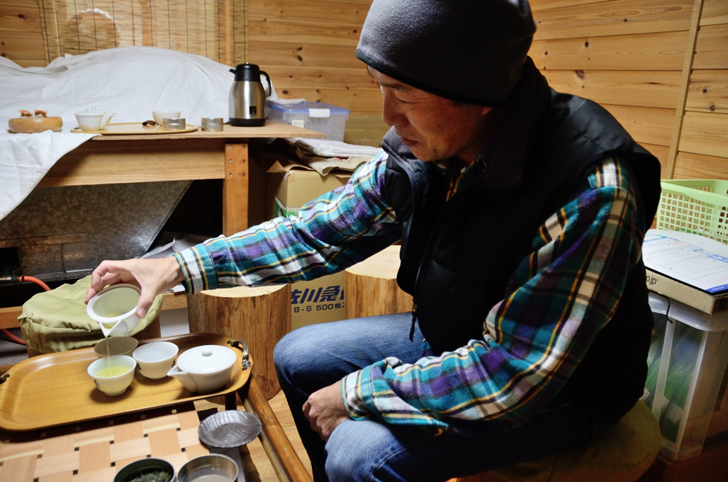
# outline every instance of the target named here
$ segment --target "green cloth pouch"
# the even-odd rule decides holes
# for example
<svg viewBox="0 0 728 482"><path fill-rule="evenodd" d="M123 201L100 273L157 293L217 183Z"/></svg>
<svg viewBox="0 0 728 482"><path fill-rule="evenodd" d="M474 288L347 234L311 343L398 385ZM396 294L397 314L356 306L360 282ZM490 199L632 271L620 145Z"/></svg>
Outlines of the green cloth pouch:
<svg viewBox="0 0 728 482"><path fill-rule="evenodd" d="M86 294L91 282L90 275L71 284L64 284L54 289L36 294L23 304L21 314L18 318L23 337L26 341L28 348L41 353L52 353L94 346L99 341L104 338L99 325L87 315L85 300ZM128 335L132 336L149 326L158 317L162 306L163 296L158 294L147 314Z"/></svg>

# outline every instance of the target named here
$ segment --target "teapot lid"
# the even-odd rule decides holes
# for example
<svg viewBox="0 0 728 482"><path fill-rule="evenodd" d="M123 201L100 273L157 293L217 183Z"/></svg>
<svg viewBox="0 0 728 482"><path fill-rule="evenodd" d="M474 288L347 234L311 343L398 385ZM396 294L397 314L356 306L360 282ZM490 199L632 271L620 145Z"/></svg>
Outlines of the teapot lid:
<svg viewBox="0 0 728 482"><path fill-rule="evenodd" d="M230 69L231 72L235 73L235 81L251 81L260 82L260 69L258 65L249 63L245 63L241 64L238 64L235 69Z"/></svg>
<svg viewBox="0 0 728 482"><path fill-rule="evenodd" d="M199 374L205 374L218 372L226 369L232 366L238 358L235 351L227 347L219 345L203 345L197 347L191 348L180 355L177 360L177 364L181 370L188 373Z"/></svg>
<svg viewBox="0 0 728 482"><path fill-rule="evenodd" d="M108 112L104 110L96 107L92 106L82 111L78 112L78 114L104 114Z"/></svg>

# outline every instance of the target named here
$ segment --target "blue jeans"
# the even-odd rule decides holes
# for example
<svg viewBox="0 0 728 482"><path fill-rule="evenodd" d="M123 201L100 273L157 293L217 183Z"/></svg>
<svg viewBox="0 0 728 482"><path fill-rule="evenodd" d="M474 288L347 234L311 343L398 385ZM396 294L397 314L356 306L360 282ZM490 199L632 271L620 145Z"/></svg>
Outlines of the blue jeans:
<svg viewBox="0 0 728 482"><path fill-rule="evenodd" d="M580 416L569 403L558 399L527 424L517 428L480 437L469 437L447 434L434 437L420 428L387 425L376 419L364 421L345 421L336 428L325 444L312 429L302 413L302 406L310 394L339 380L353 371L389 356L394 356L405 362L414 362L420 358L423 336L417 327L410 342L411 313L371 317L307 326L287 334L276 346L274 356L278 378L292 412L297 428L311 461L315 481L410 481L414 482L441 481L454 477L478 473L518 462L555 454L590 441L593 430L592 424Z"/></svg>

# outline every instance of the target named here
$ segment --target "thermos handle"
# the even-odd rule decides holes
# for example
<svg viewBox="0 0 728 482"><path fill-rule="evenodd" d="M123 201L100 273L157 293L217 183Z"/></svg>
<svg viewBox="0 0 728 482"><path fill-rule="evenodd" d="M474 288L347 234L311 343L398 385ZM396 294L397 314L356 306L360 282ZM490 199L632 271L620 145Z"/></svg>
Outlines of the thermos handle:
<svg viewBox="0 0 728 482"><path fill-rule="evenodd" d="M272 86L269 75L264 71L260 71L260 74L265 76L266 80L267 78L268 86L265 93L266 93L266 97L272 95Z"/></svg>

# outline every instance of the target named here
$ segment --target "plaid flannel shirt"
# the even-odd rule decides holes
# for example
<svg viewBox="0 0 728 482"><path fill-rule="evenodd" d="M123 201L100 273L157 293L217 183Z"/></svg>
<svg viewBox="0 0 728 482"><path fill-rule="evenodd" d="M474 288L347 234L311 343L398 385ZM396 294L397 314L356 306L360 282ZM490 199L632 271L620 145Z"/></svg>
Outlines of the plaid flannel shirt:
<svg viewBox="0 0 728 482"><path fill-rule="evenodd" d="M645 226L638 213L629 179L619 160L607 159L589 177L589 188L546 220L532 236L530 256L525 257L511 277L504 299L490 310L484 323L483 336L454 351L432 357L425 342L421 359L410 365L390 357L348 375L342 381L342 397L352 419L375 417L391 424L407 424L458 432L470 422L517 420L532 408L520 394L553 389L554 384L562 385L584 356L591 341L611 317L624 287L628 269L640 259ZM385 152L356 170L347 185L305 204L298 215L274 219L227 238L222 236L175 255L183 270L188 293L228 286L288 282L310 279L347 268L400 239L400 229L396 217L383 192L387 156ZM518 320L542 316L543 322L525 332ZM467 189L467 182L459 182L460 189ZM468 168L460 176L467 178Z"/></svg>

